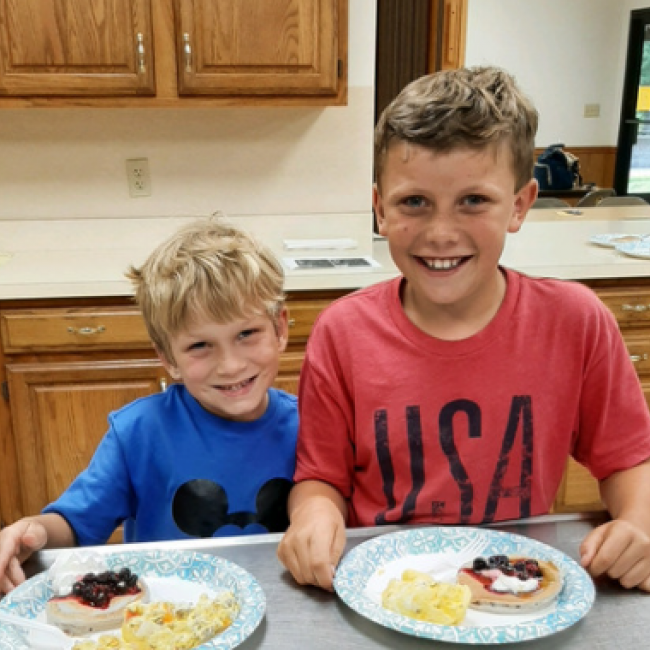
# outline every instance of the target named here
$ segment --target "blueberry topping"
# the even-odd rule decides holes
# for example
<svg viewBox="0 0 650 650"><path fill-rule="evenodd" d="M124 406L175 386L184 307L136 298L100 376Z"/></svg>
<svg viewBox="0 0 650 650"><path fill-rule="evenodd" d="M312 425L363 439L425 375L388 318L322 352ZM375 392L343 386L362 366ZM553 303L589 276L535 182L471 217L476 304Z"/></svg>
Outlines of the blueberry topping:
<svg viewBox="0 0 650 650"><path fill-rule="evenodd" d="M112 598L119 595L134 594L140 590L137 586L138 578L137 574L132 573L128 568L123 568L117 573L113 571L107 571L99 574L89 573L85 575L72 586L72 595L91 607L104 609L108 607Z"/></svg>

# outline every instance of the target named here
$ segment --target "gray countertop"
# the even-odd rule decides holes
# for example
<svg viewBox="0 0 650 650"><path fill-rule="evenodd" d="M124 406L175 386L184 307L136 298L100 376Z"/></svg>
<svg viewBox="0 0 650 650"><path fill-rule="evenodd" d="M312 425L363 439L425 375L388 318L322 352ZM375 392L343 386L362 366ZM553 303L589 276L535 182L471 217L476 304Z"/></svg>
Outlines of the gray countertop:
<svg viewBox="0 0 650 650"><path fill-rule="evenodd" d="M448 643L415 638L380 626L364 618L349 608L334 594L311 587L301 587L295 584L276 558L276 551L281 535L260 536L104 547L93 548L101 552L152 548L189 549L221 556L241 566L257 578L267 596L267 612L259 628L239 647L243 650L264 649L288 650L307 647L311 650L350 650L392 648L419 649L450 648ZM598 580L596 602L586 617L568 629L545 638L535 640L534 647L540 650L582 649L605 650L647 647L650 621L650 595L634 590L628 591L608 580ZM550 545L577 560L579 544L583 538L598 522L597 518L585 515L549 515L528 520L494 525L494 529L527 536ZM374 536L403 528L396 527L349 530L347 550ZM59 551L41 551L25 566L29 575L45 569L54 561ZM518 644L505 644L501 647L522 647Z"/></svg>

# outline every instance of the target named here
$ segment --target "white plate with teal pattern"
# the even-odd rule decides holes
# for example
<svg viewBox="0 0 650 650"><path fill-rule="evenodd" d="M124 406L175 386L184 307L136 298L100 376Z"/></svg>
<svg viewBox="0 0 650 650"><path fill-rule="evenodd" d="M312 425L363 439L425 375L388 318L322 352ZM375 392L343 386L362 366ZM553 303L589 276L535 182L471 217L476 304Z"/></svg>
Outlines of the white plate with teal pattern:
<svg viewBox="0 0 650 650"><path fill-rule="evenodd" d="M449 642L482 645L513 643L545 637L570 627L586 615L595 601L595 589L591 578L576 562L558 550L540 542L523 536L485 529L462 527L425 527L388 534L371 539L354 548L343 558L336 572L334 587L340 598L352 609L363 616L386 627L409 635ZM469 609L463 623L457 626L443 626L415 620L383 608L381 604L381 593L391 578L399 576L405 567L425 571L436 562L434 556L443 553L453 556L478 537L482 540L480 555L523 555L538 559L550 560L559 568L563 579L563 588L557 599L542 609L520 614L499 614Z"/></svg>
<svg viewBox="0 0 650 650"><path fill-rule="evenodd" d="M630 242L618 244L615 247L616 250L629 256L644 259L650 259L650 240L645 239L634 242Z"/></svg>
<svg viewBox="0 0 650 650"><path fill-rule="evenodd" d="M635 244L643 241L648 235L624 233L603 233L591 236L589 241L596 245L608 248L613 248L623 244Z"/></svg>
<svg viewBox="0 0 650 650"><path fill-rule="evenodd" d="M168 600L174 602L190 602L203 593L210 595L226 590L232 591L240 604L240 613L231 626L205 644L198 646L203 649L222 650L234 648L239 645L255 631L264 616L266 608L266 599L262 588L254 577L238 565L219 557L196 552L160 551L131 551L107 554L105 560L109 569L128 567L133 572L146 578L150 584L151 600ZM53 595L47 579L47 571L31 578L11 592L0 603L0 609L26 618L44 620L44 612L47 600ZM0 627L0 650L29 650L28 633L7 624Z"/></svg>

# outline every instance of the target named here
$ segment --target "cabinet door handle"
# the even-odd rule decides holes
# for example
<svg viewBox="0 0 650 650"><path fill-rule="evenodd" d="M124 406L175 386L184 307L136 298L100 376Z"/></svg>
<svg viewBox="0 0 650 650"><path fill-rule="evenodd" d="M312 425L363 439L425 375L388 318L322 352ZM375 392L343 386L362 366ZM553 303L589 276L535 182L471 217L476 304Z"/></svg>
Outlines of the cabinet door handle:
<svg viewBox="0 0 650 650"><path fill-rule="evenodd" d="M68 327L67 331L72 334L78 334L84 336L90 336L97 335L102 333L107 330L104 326L92 327L85 326L80 328Z"/></svg>
<svg viewBox="0 0 650 650"><path fill-rule="evenodd" d="M185 63L185 68L186 72L192 72L192 50L190 42L190 37L188 33L183 33L183 48Z"/></svg>
<svg viewBox="0 0 650 650"><path fill-rule="evenodd" d="M144 38L142 33L137 33L136 40L137 40L137 44L136 48L137 52L137 62L138 70L139 74L144 74L146 71L145 50L144 43Z"/></svg>
<svg viewBox="0 0 650 650"><path fill-rule="evenodd" d="M296 322L295 318L289 318L288 321L288 327L290 328L295 327Z"/></svg>
<svg viewBox="0 0 650 650"><path fill-rule="evenodd" d="M640 354L630 355L630 359L631 359L633 363L635 363L648 360L650 358L648 354L644 353L645 354Z"/></svg>
<svg viewBox="0 0 650 650"><path fill-rule="evenodd" d="M167 388L167 382L166 378L162 377L159 381L160 392L165 392Z"/></svg>
<svg viewBox="0 0 650 650"><path fill-rule="evenodd" d="M623 304L621 307L622 311L626 311L643 312L650 310L650 305L640 304Z"/></svg>

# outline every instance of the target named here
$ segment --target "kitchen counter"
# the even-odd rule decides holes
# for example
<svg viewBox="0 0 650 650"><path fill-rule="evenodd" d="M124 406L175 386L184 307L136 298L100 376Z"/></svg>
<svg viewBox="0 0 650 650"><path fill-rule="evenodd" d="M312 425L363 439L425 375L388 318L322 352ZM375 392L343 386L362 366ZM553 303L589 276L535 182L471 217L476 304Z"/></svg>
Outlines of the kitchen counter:
<svg viewBox="0 0 650 650"><path fill-rule="evenodd" d="M380 626L362 617L347 606L334 594L311 587L298 587L275 557L280 534L254 536L95 547L91 550L103 553L153 549L187 550L217 555L233 562L247 570L258 580L266 595L267 607L265 618L252 635L240 645L242 650L251 650L260 648L290 650L307 646L312 650L348 650L400 648L418 650L452 647L447 643L413 637ZM636 590L626 590L609 580L599 580L596 586L597 596L592 609L584 618L568 629L534 641L534 649L579 649L642 648L647 644L647 620L648 595ZM583 538L602 519L584 515L550 515L525 520L495 524L492 528L538 540L563 552L576 561L579 556L578 546ZM346 551L377 535L404 529L408 527L387 526L349 530ZM48 568L61 551L49 550L37 553L25 567L28 577ZM508 643L502 647L515 647Z"/></svg>
<svg viewBox="0 0 650 650"><path fill-rule="evenodd" d="M17 221L0 221L0 299L123 296L132 295L131 285L123 276L129 264L140 264L156 244L193 217L170 217L166 218ZM637 259L588 243L591 235L603 233L650 233L650 206L585 208L577 215L555 210L532 210L519 233L508 235L502 259L503 264L531 275L583 280L592 279L650 277L650 260ZM391 260L386 241L372 235L372 216L364 214L331 215L248 217L231 217L234 223L250 230L270 245L279 257L372 257L378 265L365 269L288 270L286 288L290 291L358 288L397 276L398 272ZM334 237L333 242L351 240L355 246L324 250L317 247L324 240ZM288 251L285 244L288 239L306 241L304 248Z"/></svg>

